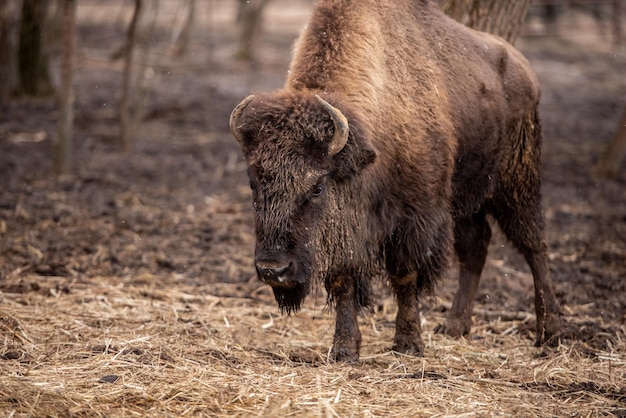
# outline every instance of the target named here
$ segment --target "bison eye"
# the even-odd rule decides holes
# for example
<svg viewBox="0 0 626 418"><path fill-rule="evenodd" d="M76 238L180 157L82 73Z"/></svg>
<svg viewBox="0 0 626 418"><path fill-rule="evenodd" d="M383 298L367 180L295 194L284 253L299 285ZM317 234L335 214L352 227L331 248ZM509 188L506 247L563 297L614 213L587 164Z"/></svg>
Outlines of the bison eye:
<svg viewBox="0 0 626 418"><path fill-rule="evenodd" d="M311 188L305 198L309 202L317 202L322 196L326 191L328 178L327 174L317 179L317 183Z"/></svg>
<svg viewBox="0 0 626 418"><path fill-rule="evenodd" d="M311 196L315 198L316 197L320 197L323 193L326 187L324 183L317 183L313 188L311 192Z"/></svg>

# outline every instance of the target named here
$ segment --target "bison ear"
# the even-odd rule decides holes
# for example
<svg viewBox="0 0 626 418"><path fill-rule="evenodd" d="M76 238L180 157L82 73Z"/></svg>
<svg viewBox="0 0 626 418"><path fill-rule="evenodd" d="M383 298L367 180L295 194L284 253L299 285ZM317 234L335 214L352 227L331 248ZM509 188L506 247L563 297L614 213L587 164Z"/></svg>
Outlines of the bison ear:
<svg viewBox="0 0 626 418"><path fill-rule="evenodd" d="M352 123L350 129L349 137L344 149L333 158L336 166L335 173L337 179L347 179L359 174L365 168L374 162L377 156L377 152L373 147L368 139L363 135L359 133L356 125Z"/></svg>

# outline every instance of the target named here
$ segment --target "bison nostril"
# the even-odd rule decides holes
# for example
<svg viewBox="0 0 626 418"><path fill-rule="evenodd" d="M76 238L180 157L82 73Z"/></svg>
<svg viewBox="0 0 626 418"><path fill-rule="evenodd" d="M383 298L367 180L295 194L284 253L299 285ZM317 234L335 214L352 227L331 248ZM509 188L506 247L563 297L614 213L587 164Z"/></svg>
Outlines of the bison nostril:
<svg viewBox="0 0 626 418"><path fill-rule="evenodd" d="M256 269L259 274L263 279L268 280L277 280L282 281L281 278L289 269L291 267L291 263L286 264L270 263L256 263Z"/></svg>

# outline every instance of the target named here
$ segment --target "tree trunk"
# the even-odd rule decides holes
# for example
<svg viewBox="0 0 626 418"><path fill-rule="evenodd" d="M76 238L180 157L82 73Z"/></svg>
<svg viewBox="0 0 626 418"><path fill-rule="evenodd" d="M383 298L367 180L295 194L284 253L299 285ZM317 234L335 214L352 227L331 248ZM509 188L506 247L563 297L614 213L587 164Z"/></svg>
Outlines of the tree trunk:
<svg viewBox="0 0 626 418"><path fill-rule="evenodd" d="M196 0L187 0L188 6L187 15L185 20L182 25L182 29L181 29L176 37L175 43L172 51L172 55L177 57L184 55L187 49L189 42L190 34L194 24L195 15L196 11Z"/></svg>
<svg viewBox="0 0 626 418"><path fill-rule="evenodd" d="M248 1L241 1L240 6L239 17L241 28L239 47L236 57L240 59L251 61L253 60L253 43L258 34L261 24L263 10L270 0L250 0Z"/></svg>
<svg viewBox="0 0 626 418"><path fill-rule="evenodd" d="M136 41L137 24L142 8L142 0L135 0L135 7L133 16L128 29L126 42L124 52L124 68L122 86L122 94L120 102L120 142L125 151L129 151L131 146L132 128L132 124L133 118L131 114L132 110L131 101L131 81L133 62L133 57Z"/></svg>
<svg viewBox="0 0 626 418"><path fill-rule="evenodd" d="M17 22L16 15L17 8L13 6L9 0L0 0L0 101L2 101L15 92L18 86L18 81L16 57L16 32L14 28Z"/></svg>
<svg viewBox="0 0 626 418"><path fill-rule="evenodd" d="M531 3L531 0L441 0L440 4L443 11L456 20L471 28L500 36L510 43L514 43L518 36L522 25Z"/></svg>
<svg viewBox="0 0 626 418"><path fill-rule="evenodd" d="M613 32L613 42L617 45L622 44L622 28L621 24L622 20L621 18L623 10L623 5L621 0L613 0L612 4L613 10L612 16Z"/></svg>
<svg viewBox="0 0 626 418"><path fill-rule="evenodd" d="M159 9L159 0L135 0L135 10L127 32L126 46L122 48L124 61L124 68L122 84L122 95L120 103L120 142L126 152L130 152L135 134L144 114L144 110L146 106L145 97L147 76L149 63L149 47L156 25L156 21ZM146 23L147 18L151 19Z"/></svg>
<svg viewBox="0 0 626 418"><path fill-rule="evenodd" d="M613 139L610 141L603 154L597 163L595 169L598 176L609 178L614 177L618 174L619 167L626 154L626 105L624 108L623 115Z"/></svg>
<svg viewBox="0 0 626 418"><path fill-rule="evenodd" d="M20 91L26 95L39 96L49 95L53 93L53 89L50 80L47 64L47 60L44 53L43 36L48 2L39 0L23 0L21 21L19 35L18 58L18 64L20 79Z"/></svg>
<svg viewBox="0 0 626 418"><path fill-rule="evenodd" d="M73 110L74 102L74 96L73 81L75 62L75 51L76 39L75 26L76 6L77 0L63 0L62 29L61 86L59 93L59 101L60 115L58 125L58 139L56 153L55 168L56 174L63 174L68 172L70 168L71 158L71 148L73 132L73 126L74 114Z"/></svg>

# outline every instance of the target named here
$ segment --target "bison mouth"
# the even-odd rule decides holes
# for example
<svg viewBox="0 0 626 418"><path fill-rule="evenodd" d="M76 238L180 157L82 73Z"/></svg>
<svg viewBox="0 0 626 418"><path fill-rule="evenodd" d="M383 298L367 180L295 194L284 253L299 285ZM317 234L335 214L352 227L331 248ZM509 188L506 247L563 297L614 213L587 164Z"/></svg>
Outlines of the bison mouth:
<svg viewBox="0 0 626 418"><path fill-rule="evenodd" d="M303 283L297 283L287 288L278 286L272 287L275 298L281 312L289 314L297 312L300 308L302 303L308 294L309 292L308 281Z"/></svg>
<svg viewBox="0 0 626 418"><path fill-rule="evenodd" d="M265 262L257 261L255 266L259 279L265 283L273 287L290 288L298 283L293 278L295 271L294 262L282 263L263 261Z"/></svg>
<svg viewBox="0 0 626 418"><path fill-rule="evenodd" d="M302 266L298 267L294 261L283 263L275 261L260 261L257 257L256 269L259 279L272 287L275 298L281 311L288 314L298 311L302 303L309 292L309 279L306 273L307 269Z"/></svg>

